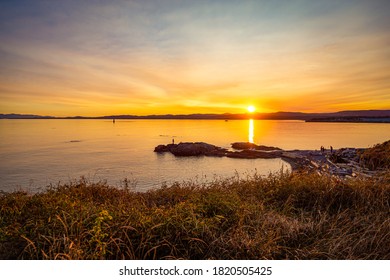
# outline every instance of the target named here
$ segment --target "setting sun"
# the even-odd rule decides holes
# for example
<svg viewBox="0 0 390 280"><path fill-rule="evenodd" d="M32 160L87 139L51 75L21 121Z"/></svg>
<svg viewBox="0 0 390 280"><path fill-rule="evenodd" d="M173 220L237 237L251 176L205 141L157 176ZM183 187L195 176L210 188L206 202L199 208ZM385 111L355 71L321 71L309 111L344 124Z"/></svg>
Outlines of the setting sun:
<svg viewBox="0 0 390 280"><path fill-rule="evenodd" d="M247 111L251 113L255 112L256 108L252 105L251 105L247 107Z"/></svg>

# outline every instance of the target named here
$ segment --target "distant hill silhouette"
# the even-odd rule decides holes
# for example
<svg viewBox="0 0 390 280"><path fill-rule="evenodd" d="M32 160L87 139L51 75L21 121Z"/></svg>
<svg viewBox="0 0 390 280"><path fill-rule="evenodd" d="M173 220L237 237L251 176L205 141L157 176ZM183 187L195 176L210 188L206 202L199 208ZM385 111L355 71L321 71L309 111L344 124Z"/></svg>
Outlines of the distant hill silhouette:
<svg viewBox="0 0 390 280"><path fill-rule="evenodd" d="M13 114L0 114L0 119L55 119L55 117L51 116L44 116L28 114L17 114L11 113Z"/></svg>
<svg viewBox="0 0 390 280"><path fill-rule="evenodd" d="M172 114L139 116L135 115L112 115L108 116L86 117L81 116L63 117L45 116L26 114L0 114L0 119L193 119L222 120L258 119L269 120L301 120L313 122L390 122L390 110L356 110L354 111L343 111L331 113L313 113L291 112L258 113L234 114L227 113L223 114L182 114L176 115Z"/></svg>

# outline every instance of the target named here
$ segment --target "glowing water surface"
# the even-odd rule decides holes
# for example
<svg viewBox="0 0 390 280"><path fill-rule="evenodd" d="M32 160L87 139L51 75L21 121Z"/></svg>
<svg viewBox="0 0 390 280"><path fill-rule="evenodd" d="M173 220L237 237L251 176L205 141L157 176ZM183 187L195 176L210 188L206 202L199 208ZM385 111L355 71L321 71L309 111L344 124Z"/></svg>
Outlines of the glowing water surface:
<svg viewBox="0 0 390 280"><path fill-rule="evenodd" d="M300 121L228 120L118 120L114 123L110 120L0 120L1 141L0 146L0 190L9 191L20 188L36 191L51 183L68 182L83 176L92 181L106 180L112 185L120 186L125 177L134 184L136 190L142 191L178 181L196 180L200 182L210 181L217 177L246 176L255 172L263 176L289 166L280 159L258 159L254 160L202 157L177 158L170 154L158 154L153 152L155 145L171 143L174 138L176 143L201 141L228 148L232 142L247 141L263 145L276 146L285 149L317 149L321 146L338 148L345 147L368 147L390 139L390 124L338 123L307 123Z"/></svg>

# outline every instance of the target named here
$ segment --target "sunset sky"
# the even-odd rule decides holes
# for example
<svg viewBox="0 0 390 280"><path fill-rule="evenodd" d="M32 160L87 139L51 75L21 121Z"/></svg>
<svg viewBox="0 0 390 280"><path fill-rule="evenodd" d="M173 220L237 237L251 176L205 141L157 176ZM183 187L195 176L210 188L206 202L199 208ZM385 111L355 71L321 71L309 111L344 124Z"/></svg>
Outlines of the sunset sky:
<svg viewBox="0 0 390 280"><path fill-rule="evenodd" d="M383 0L265 1L226 1L151 1L86 1L76 0L63 1L1 0L0 8L0 113L18 113L63 116L96 116L118 114L138 114L243 113L250 104L260 112L291 111L314 112L328 112L359 109L390 109L390 0Z"/></svg>

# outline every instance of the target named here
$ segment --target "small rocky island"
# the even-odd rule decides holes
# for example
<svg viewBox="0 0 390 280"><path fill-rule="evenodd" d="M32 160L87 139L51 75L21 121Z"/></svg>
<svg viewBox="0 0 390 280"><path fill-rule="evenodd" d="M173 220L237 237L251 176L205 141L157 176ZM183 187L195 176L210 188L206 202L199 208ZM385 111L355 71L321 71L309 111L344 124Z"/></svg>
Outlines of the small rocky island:
<svg viewBox="0 0 390 280"><path fill-rule="evenodd" d="M169 152L176 156L186 157L191 156L210 156L219 157L242 158L246 159L265 158L277 158L281 157L282 150L274 147L260 146L250 143L240 142L232 144L232 148L240 151L233 151L210 144L202 142L183 142L178 144L158 145L153 151L160 153Z"/></svg>
<svg viewBox="0 0 390 280"><path fill-rule="evenodd" d="M279 158L289 163L293 171L304 171L315 172L321 175L328 174L342 178L355 177L371 177L376 175L380 171L369 168L364 159L364 153L366 149L346 148L335 150L283 150L277 147L258 145L247 142L236 142L231 145L232 149L223 148L210 144L202 142L183 142L178 144L159 145L155 147L154 152L161 153L169 152L178 157L199 156L225 157L247 159L256 159L260 158L264 159ZM380 145L390 146L390 140Z"/></svg>

